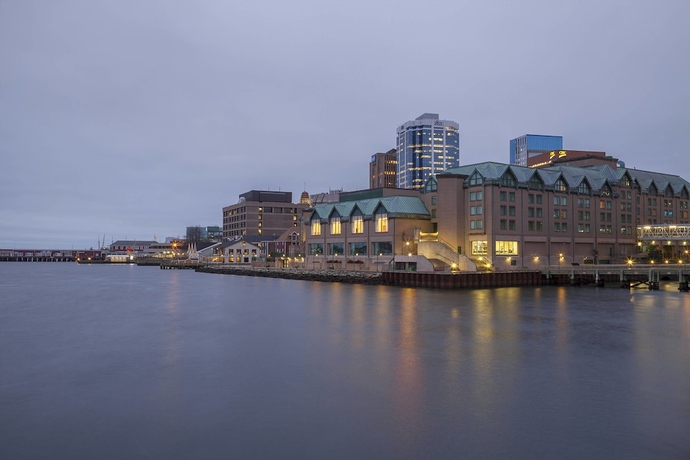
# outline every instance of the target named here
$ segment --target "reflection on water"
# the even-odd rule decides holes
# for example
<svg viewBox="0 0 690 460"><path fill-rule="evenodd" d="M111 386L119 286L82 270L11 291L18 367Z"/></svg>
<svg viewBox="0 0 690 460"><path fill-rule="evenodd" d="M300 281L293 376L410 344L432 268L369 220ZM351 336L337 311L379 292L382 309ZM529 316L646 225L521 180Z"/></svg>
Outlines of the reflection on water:
<svg viewBox="0 0 690 460"><path fill-rule="evenodd" d="M209 275L135 267L79 266L75 264L0 264L0 425L2 458L622 458L690 458L687 434L690 430L690 295L669 289L657 292L587 287L546 287L459 291L440 291Z"/></svg>

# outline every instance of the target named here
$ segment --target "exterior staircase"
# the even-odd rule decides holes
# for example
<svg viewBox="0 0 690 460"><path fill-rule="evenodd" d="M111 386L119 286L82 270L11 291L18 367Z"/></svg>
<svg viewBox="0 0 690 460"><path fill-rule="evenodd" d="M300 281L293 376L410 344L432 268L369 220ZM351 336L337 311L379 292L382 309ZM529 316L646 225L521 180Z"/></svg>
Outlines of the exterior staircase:
<svg viewBox="0 0 690 460"><path fill-rule="evenodd" d="M445 242L436 236L432 237L425 235L418 240L417 253L432 261L436 258L436 262L440 261L447 265L449 268L460 271L473 272L477 271L477 267L474 262L463 254L459 254L454 250ZM435 270L438 263L434 263Z"/></svg>

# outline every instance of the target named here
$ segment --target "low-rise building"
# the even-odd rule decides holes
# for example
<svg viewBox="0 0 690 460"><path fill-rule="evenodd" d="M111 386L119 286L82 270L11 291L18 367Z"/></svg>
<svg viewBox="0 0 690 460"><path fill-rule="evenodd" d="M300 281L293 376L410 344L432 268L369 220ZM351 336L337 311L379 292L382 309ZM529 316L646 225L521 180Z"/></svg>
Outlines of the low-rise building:
<svg viewBox="0 0 690 460"><path fill-rule="evenodd" d="M223 238L231 238L245 236L272 236L276 237L289 228L297 228L299 224L299 218L308 205L303 203L292 203L292 192L253 190L240 195L237 204L223 207Z"/></svg>

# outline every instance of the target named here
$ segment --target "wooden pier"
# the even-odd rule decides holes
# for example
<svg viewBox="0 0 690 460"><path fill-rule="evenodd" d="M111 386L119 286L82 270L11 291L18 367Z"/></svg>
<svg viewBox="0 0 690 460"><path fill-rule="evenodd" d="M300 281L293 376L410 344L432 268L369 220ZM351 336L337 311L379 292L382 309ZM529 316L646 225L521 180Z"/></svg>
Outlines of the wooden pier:
<svg viewBox="0 0 690 460"><path fill-rule="evenodd" d="M200 267L199 260L179 259L172 259L170 260L164 260L160 262L160 269L196 269Z"/></svg>
<svg viewBox="0 0 690 460"><path fill-rule="evenodd" d="M607 283L617 283L622 288L632 288L645 287L652 291L659 290L659 281L678 281L678 289L682 292L689 292L688 282L690 278L690 266L686 265L650 264L642 265L624 265L571 266L567 267L555 266L547 267L541 271L552 284L569 284L575 286L590 284L603 287Z"/></svg>

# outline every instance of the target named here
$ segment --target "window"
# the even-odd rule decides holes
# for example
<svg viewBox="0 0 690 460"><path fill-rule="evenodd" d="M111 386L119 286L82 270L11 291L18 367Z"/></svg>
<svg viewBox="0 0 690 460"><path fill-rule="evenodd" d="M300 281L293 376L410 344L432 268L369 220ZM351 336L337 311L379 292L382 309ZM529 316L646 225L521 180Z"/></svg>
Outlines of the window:
<svg viewBox="0 0 690 460"><path fill-rule="evenodd" d="M588 183L583 180L578 187L578 193L583 194L589 194L591 193L591 189Z"/></svg>
<svg viewBox="0 0 690 460"><path fill-rule="evenodd" d="M432 196L431 199L431 203L432 205L436 205L437 203L437 196Z"/></svg>
<svg viewBox="0 0 690 460"><path fill-rule="evenodd" d="M469 185L471 186L480 185L483 183L483 179L481 175L476 172L470 177L469 181Z"/></svg>
<svg viewBox="0 0 690 460"><path fill-rule="evenodd" d="M329 255L336 256L345 254L344 253L344 244L341 242L337 243L329 243L328 246Z"/></svg>
<svg viewBox="0 0 690 460"><path fill-rule="evenodd" d="M509 230L516 230L516 221L514 220L509 220Z"/></svg>
<svg viewBox="0 0 690 460"><path fill-rule="evenodd" d="M331 235L337 235L341 234L341 218L339 217L335 217L335 216L331 218L330 227L330 231Z"/></svg>
<svg viewBox="0 0 690 460"><path fill-rule="evenodd" d="M542 210L542 208L537 208L536 211L536 217L541 218L543 213Z"/></svg>
<svg viewBox="0 0 690 460"><path fill-rule="evenodd" d="M309 245L310 249L310 253L312 256L319 255L323 254L323 244L321 243L312 243Z"/></svg>
<svg viewBox="0 0 690 460"><path fill-rule="evenodd" d="M533 207L529 207L528 210L528 217L534 217L535 214L534 209Z"/></svg>
<svg viewBox="0 0 690 460"><path fill-rule="evenodd" d="M507 230L507 220L500 220L500 230Z"/></svg>
<svg viewBox="0 0 690 460"><path fill-rule="evenodd" d="M499 214L503 216L505 216L507 213L507 207L505 206L500 206L499 209Z"/></svg>
<svg viewBox="0 0 690 460"><path fill-rule="evenodd" d="M496 255L518 255L518 241L495 241L495 251Z"/></svg>
<svg viewBox="0 0 690 460"><path fill-rule="evenodd" d="M558 179L555 184L553 189L559 192L566 192L567 188L566 183L562 180L564 179Z"/></svg>
<svg viewBox="0 0 690 460"><path fill-rule="evenodd" d="M433 208L431 211L431 218L436 218L437 216L437 212L436 208Z"/></svg>
<svg viewBox="0 0 690 460"><path fill-rule="evenodd" d="M471 254L474 255L485 255L487 254L488 246L487 241L475 241L471 242Z"/></svg>
<svg viewBox="0 0 690 460"><path fill-rule="evenodd" d="M506 201L507 197L507 193L504 191L502 191L499 193L500 201Z"/></svg>
<svg viewBox="0 0 690 460"><path fill-rule="evenodd" d="M560 197L560 205L563 206L567 206L567 197Z"/></svg>
<svg viewBox="0 0 690 460"><path fill-rule="evenodd" d="M536 224L536 230L539 231L543 231L543 222L541 221L537 221Z"/></svg>
<svg viewBox="0 0 690 460"><path fill-rule="evenodd" d="M544 186L541 180L537 174L535 173L530 179L528 183L529 188L532 189L540 189Z"/></svg>
<svg viewBox="0 0 690 460"><path fill-rule="evenodd" d="M392 242L374 242L373 244L374 254L379 255L390 255L393 253L392 248Z"/></svg>
<svg viewBox="0 0 690 460"><path fill-rule="evenodd" d="M388 230L388 217L386 213L377 213L375 219L376 217L376 232L379 233L387 232Z"/></svg>
<svg viewBox="0 0 690 460"><path fill-rule="evenodd" d="M506 172L501 178L500 181L500 185L505 186L510 186L514 187L516 185L516 181L514 176L510 172Z"/></svg>
<svg viewBox="0 0 690 460"><path fill-rule="evenodd" d="M351 222L352 233L355 234L362 234L364 225L363 224L363 216L361 215L353 215L352 218Z"/></svg>
<svg viewBox="0 0 690 460"><path fill-rule="evenodd" d="M528 202L529 204L533 204L534 202L534 196L535 198L534 194L528 194Z"/></svg>
<svg viewBox="0 0 690 460"><path fill-rule="evenodd" d="M313 236L317 236L321 235L321 224L320 220L316 219L311 222L311 235Z"/></svg>
<svg viewBox="0 0 690 460"><path fill-rule="evenodd" d="M483 193L482 191L478 191L476 192L470 192L470 201L481 201L483 198Z"/></svg>
<svg viewBox="0 0 690 460"><path fill-rule="evenodd" d="M509 192L509 201L511 202L515 202L516 198L516 196L515 192Z"/></svg>
<svg viewBox="0 0 690 460"><path fill-rule="evenodd" d="M516 210L515 206L510 206L509 209L509 215L511 216L515 216L516 214Z"/></svg>
<svg viewBox="0 0 690 460"><path fill-rule="evenodd" d="M367 243L365 242L355 242L349 244L349 255L354 256L366 256L367 254Z"/></svg>
<svg viewBox="0 0 690 460"><path fill-rule="evenodd" d="M542 204L542 195L536 195L536 203L538 204Z"/></svg>
<svg viewBox="0 0 690 460"><path fill-rule="evenodd" d="M528 230L530 231L534 231L535 229L535 222L533 221L528 221Z"/></svg>

